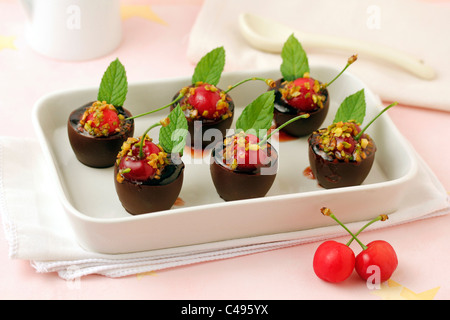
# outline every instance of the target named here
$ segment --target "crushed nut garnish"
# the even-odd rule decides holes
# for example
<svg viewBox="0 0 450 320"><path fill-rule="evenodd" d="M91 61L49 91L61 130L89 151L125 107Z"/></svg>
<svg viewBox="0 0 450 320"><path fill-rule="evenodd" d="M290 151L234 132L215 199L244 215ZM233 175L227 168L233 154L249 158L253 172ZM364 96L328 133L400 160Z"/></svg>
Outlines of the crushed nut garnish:
<svg viewBox="0 0 450 320"><path fill-rule="evenodd" d="M160 119L160 123L163 127L167 127L170 123L170 119L167 117L163 119L161 121Z"/></svg>
<svg viewBox="0 0 450 320"><path fill-rule="evenodd" d="M180 102L181 108L188 118L193 119L207 118L210 119L226 119L232 116L232 112L229 108L229 102L231 98L223 91L213 85L207 84L204 87L206 91L213 92L219 92L220 99L217 101L215 111L211 114L206 110L200 114L196 108L188 103L188 97L194 95L196 91L199 86L203 85L203 82L198 82L194 85L196 86L186 87L181 90L188 93Z"/></svg>
<svg viewBox="0 0 450 320"><path fill-rule="evenodd" d="M169 164L168 155L159 144L156 146L161 150L157 153L153 153L147 156L145 159L150 166L155 169L155 174L152 178L156 179L160 179L163 170L166 165ZM129 137L123 144L120 151L117 156L116 164L119 165L121 160L125 157L129 157L133 156L132 151L133 145L138 144L141 138L140 139ZM121 183L125 180L124 174L131 172L131 168L126 168L119 171L116 178L119 183ZM152 139L147 136L144 136L145 141L152 141Z"/></svg>
<svg viewBox="0 0 450 320"><path fill-rule="evenodd" d="M116 108L111 104L106 103L106 101L95 101L90 107L86 109L82 116L80 120L80 125L86 132L95 137L108 136L110 135L110 124L106 123L102 125L101 124L104 118L104 110L108 109L113 111L117 113L119 121L122 122L125 120L124 116L119 114ZM120 124L115 130L115 132L120 132ZM88 118L92 113L93 119L88 120ZM115 121L112 125L118 125Z"/></svg>
<svg viewBox="0 0 450 320"><path fill-rule="evenodd" d="M359 125L354 121L350 121L348 122L338 122L331 125L327 128L316 131L320 136L318 141L321 148L329 158L341 161L354 161L359 162L367 158L369 152L369 154L373 152L374 144L368 135L362 138L358 142L353 139L359 132Z"/></svg>
<svg viewBox="0 0 450 320"><path fill-rule="evenodd" d="M279 90L283 99L286 101L288 101L294 98L300 97L303 93L302 94L301 90L303 86L308 92L304 94L304 98L307 99L310 97L314 101L312 102L320 108L323 108L323 103L326 99L325 95L321 94L323 88L322 87L318 80L315 80L312 88L314 93L311 92L311 84L308 82L303 83L301 86L295 85L293 81L284 81L281 86ZM309 78L309 74L305 73L304 78Z"/></svg>

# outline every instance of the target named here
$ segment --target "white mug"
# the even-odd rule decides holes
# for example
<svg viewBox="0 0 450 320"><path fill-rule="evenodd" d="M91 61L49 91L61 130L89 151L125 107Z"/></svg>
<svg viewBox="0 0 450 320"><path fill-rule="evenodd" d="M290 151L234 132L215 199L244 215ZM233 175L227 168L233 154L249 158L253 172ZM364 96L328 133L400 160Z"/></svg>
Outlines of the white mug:
<svg viewBox="0 0 450 320"><path fill-rule="evenodd" d="M122 38L122 25L120 11L120 0L21 0L29 16L26 33L27 40L31 48L41 54L52 58L64 60L86 60L101 57L111 52L118 47Z"/></svg>

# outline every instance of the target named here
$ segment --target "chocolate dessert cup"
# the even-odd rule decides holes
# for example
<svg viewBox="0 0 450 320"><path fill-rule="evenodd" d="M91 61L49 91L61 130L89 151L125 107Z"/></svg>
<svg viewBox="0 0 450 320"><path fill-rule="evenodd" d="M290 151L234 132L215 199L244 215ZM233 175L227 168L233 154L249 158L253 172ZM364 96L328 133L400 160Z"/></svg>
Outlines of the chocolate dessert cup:
<svg viewBox="0 0 450 320"><path fill-rule="evenodd" d="M93 102L90 102L76 109L70 115L67 124L68 135L71 146L78 160L85 165L96 168L104 168L113 166L115 162L117 154L120 150L123 143L134 134L134 120L124 120L120 127L120 131L108 136L95 137L86 132L80 124L80 121L86 109L90 107ZM131 113L127 110L121 107L116 107L119 114L126 118L131 116Z"/></svg>
<svg viewBox="0 0 450 320"><path fill-rule="evenodd" d="M301 137L309 135L314 131L320 128L324 121L328 113L330 101L328 91L326 87L321 93L325 98L322 106L311 112L303 112L296 108L289 105L283 98L279 90L285 79L277 79L275 88L271 89L275 91L274 116L274 120L277 128L288 121L302 114L310 114L309 118L301 119L285 126L281 131L282 131L294 137Z"/></svg>
<svg viewBox="0 0 450 320"><path fill-rule="evenodd" d="M314 132L308 139L308 153L311 170L319 185L327 189L328 189L361 185L367 177L370 172L374 162L376 150L376 146L373 140L367 135L364 137L368 140L368 144L364 151L364 159L357 160L340 160L329 156L324 152L320 146L319 138L320 134L318 132Z"/></svg>
<svg viewBox="0 0 450 320"><path fill-rule="evenodd" d="M237 169L231 169L229 165L224 162L223 153L223 142L211 151L211 159L210 170L212 179L217 192L222 199L226 201L230 201L264 197L271 188L276 177L278 166L278 153L269 143L266 151L269 161L261 167L251 171L241 171Z"/></svg>
<svg viewBox="0 0 450 320"><path fill-rule="evenodd" d="M117 164L114 167L114 181L115 187L118 197L126 211L133 215L156 212L170 209L177 199L182 188L184 176L184 163L180 162L176 164L168 164L164 169L160 179L153 179L140 183L124 179L121 183L117 178L119 171Z"/></svg>

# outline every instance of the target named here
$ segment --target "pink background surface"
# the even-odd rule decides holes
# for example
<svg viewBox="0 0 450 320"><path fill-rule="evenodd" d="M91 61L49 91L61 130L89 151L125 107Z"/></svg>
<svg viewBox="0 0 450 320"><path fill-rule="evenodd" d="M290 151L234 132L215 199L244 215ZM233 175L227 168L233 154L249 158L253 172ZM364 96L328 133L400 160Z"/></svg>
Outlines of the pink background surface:
<svg viewBox="0 0 450 320"><path fill-rule="evenodd" d="M312 258L319 242L224 260L197 264L150 273L114 279L94 275L85 277L75 282L68 282L53 274L37 274L28 261L9 260L8 249L2 230L0 240L0 298L5 299L357 299L420 298L449 299L450 295L450 254L448 250L450 217L446 215L396 227L363 233L359 238L366 243L379 238L390 242L396 250L399 258L399 265L390 282L383 284L382 290L372 290L354 273L348 281L337 285L324 282L315 277L312 268ZM202 1L123 1L131 5L147 4L164 23L142 17L133 17L123 21L124 40L116 51L102 58L83 62L71 62L57 61L38 55L29 48L24 38L24 24L26 16L17 0L0 0L0 37L13 37L13 48L0 48L0 108L2 115L0 136L35 137L31 122L31 110L37 99L50 92L74 88L98 85L100 76L109 62L118 56L126 67L129 82L191 75L194 69L186 57L189 32L199 11ZM397 126L434 172L446 189L450 191L450 172L448 162L450 155L447 139L450 133L450 113L402 105L388 111ZM334 239L343 242L348 241L346 237ZM352 248L359 252L358 246L352 243Z"/></svg>

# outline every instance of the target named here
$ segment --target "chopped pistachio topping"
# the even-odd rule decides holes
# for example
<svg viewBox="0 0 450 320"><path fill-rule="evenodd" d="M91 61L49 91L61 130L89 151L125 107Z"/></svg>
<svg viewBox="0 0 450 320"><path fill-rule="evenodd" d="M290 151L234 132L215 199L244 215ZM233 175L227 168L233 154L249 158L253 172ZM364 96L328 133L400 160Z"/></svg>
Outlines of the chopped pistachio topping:
<svg viewBox="0 0 450 320"><path fill-rule="evenodd" d="M87 132L91 135L96 137L107 136L111 135L110 128L110 124L106 123L102 124L104 117L104 111L108 109L118 113L117 109L111 104L106 103L106 101L95 101L90 107L86 109L82 116L80 120L80 126ZM120 132L120 124L115 122L112 124L118 127L113 131ZM120 122L124 121L123 115L117 115ZM91 114L93 118L88 119Z"/></svg>
<svg viewBox="0 0 450 320"><path fill-rule="evenodd" d="M283 82L279 90L283 99L286 101L299 97L303 94L301 90L303 86L307 91L304 95L305 98L309 98L311 95L312 101L316 104L321 108L323 108L323 102L327 99L322 93L323 88L319 81L315 80L312 88L310 83L308 82L303 83L300 87L299 85L295 85L293 81L287 81ZM309 73L305 73L304 78L309 78ZM311 94L311 88L313 92Z"/></svg>
<svg viewBox="0 0 450 320"><path fill-rule="evenodd" d="M167 127L170 123L170 119L167 117L161 120L160 121L160 122L163 127Z"/></svg>
<svg viewBox="0 0 450 320"><path fill-rule="evenodd" d="M359 162L367 158L367 152L371 152L369 149L374 147L373 143L367 135L358 141L354 139L360 130L358 125L353 121L347 122L338 122L331 125L327 128L316 131L320 134L319 142L321 149L330 157L338 160Z"/></svg>
<svg viewBox="0 0 450 320"><path fill-rule="evenodd" d="M251 141L245 132L241 131L233 135L226 137L224 140L224 144L223 161L231 170L235 170L239 164L244 164L248 160L246 159L248 151L256 151L263 150L263 152L267 152L267 144L261 145L259 144L257 138L256 141Z"/></svg>
<svg viewBox="0 0 450 320"><path fill-rule="evenodd" d="M226 92L222 91L214 85L206 84L204 87L206 91L215 92L219 92L220 98L216 104L214 113L211 115L206 109L201 115L195 107L188 103L189 96L193 96L198 88L198 87L203 85L203 82L197 82L194 86L186 87L182 89L183 92L187 92L187 96L183 99L184 103L180 103L181 108L188 118L194 119L198 119L203 117L207 117L210 119L216 119L220 118L222 119L226 119L232 116L232 112L229 109L229 97Z"/></svg>
<svg viewBox="0 0 450 320"><path fill-rule="evenodd" d="M155 179L160 179L163 170L166 165L169 164L168 155L162 148L160 145L157 145L160 151L146 156L145 160L147 161L148 165L155 169L155 175L152 177ZM133 145L139 142L142 137L139 139L133 137L129 137L123 144L119 153L118 153L116 162L118 166L121 160L125 157L133 157L132 149ZM119 171L116 178L119 183L122 183L125 178L123 175L132 171L130 168L126 168ZM152 142L152 139L145 135L144 140L147 141Z"/></svg>

